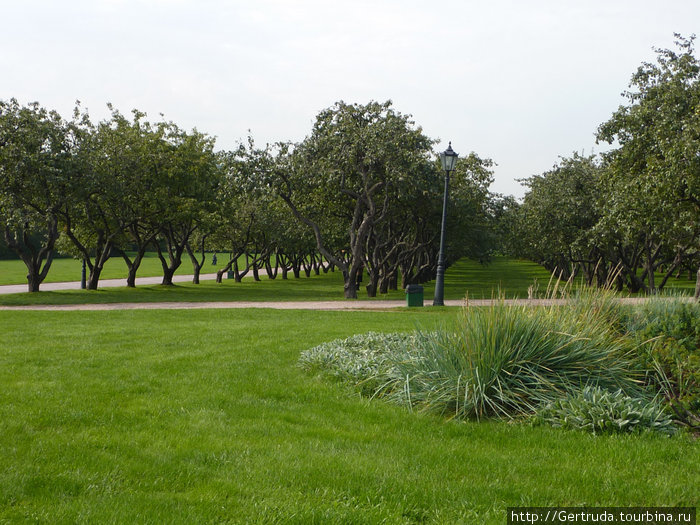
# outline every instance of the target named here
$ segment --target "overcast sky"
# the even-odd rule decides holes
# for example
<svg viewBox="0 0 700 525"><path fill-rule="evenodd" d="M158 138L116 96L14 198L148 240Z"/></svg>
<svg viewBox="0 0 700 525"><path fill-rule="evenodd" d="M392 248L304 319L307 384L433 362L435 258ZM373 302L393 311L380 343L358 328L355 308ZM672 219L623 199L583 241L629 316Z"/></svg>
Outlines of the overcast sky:
<svg viewBox="0 0 700 525"><path fill-rule="evenodd" d="M473 152L496 161L494 191L521 196L524 189L514 180L549 170L561 155L595 150L595 130L623 101L621 96L637 66L656 57L651 47L672 48L674 31L688 36L700 30L700 1L696 0L527 0L450 1L400 0L240 0L0 0L3 21L0 33L0 98L37 101L68 116L78 98L96 120L107 116L106 103L111 102L124 114L136 107L158 121L160 112L183 128L196 128L217 137L218 149L231 149L251 131L257 143L303 139L310 131L317 112L339 100L362 103L391 99L399 112L412 115L428 136L441 140L436 149L442 151L450 140L458 154Z"/></svg>

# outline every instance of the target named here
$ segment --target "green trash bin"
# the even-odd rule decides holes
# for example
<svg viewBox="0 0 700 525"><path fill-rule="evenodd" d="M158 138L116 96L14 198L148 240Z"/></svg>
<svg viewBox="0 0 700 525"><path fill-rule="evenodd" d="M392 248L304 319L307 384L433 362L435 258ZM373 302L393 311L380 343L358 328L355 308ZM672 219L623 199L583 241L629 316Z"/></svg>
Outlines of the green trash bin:
<svg viewBox="0 0 700 525"><path fill-rule="evenodd" d="M423 286L419 285L408 285L405 290L406 294L407 304L408 307L422 307L424 302L424 291Z"/></svg>

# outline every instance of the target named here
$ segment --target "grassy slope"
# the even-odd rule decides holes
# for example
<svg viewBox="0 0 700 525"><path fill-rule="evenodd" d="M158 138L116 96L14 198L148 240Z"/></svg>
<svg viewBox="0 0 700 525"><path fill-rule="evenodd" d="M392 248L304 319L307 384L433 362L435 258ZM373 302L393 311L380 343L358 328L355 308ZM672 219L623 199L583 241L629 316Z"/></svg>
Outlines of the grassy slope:
<svg viewBox="0 0 700 525"><path fill-rule="evenodd" d="M406 330L448 321L455 311L430 309L386 313L245 311L0 312L0 521L127 523L380 523L505 523L505 506L514 505L697 505L697 488L700 484L700 447L683 437L668 439L652 436L595 437L579 433L498 423L449 423L430 417L413 415L383 403L360 400L344 387L306 376L295 365L301 350L322 341L370 330Z"/></svg>

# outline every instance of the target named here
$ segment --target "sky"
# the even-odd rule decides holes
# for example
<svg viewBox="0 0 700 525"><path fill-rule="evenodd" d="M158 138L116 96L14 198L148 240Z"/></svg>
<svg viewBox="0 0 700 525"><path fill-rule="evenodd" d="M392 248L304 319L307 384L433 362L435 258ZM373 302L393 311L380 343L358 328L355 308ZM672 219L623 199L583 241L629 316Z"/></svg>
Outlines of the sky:
<svg viewBox="0 0 700 525"><path fill-rule="evenodd" d="M607 146L595 144L596 129L621 105L632 74L642 62L655 60L654 48L672 48L675 32L687 36L700 31L700 2L696 0L500 0L427 2L423 0L230 0L0 0L0 99L17 98L22 104L35 101L68 117L78 99L96 121L108 116L107 102L126 114L135 108L147 113L150 120L159 121L161 114L185 129L196 128L217 138L217 149L232 149L250 133L258 145L280 141L302 141L310 132L317 113L341 100L351 103L392 100L395 110L410 115L427 136L438 140L436 151L444 150L450 140L455 151L463 155L473 152L496 163L491 191L521 197L526 189L516 181L551 169L561 156L604 151Z"/></svg>

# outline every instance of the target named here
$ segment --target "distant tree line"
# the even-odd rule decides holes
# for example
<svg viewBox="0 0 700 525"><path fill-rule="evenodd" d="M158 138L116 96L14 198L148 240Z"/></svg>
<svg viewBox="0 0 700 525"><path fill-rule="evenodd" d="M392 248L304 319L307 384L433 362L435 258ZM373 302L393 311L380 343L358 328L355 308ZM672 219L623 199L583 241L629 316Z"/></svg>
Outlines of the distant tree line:
<svg viewBox="0 0 700 525"><path fill-rule="evenodd" d="M693 53L694 37L686 38L676 35L676 50L657 50L657 62L642 64L632 78L629 91L624 93L627 102L598 128L597 140L615 146L600 156L575 155L561 160L553 169L525 180L528 190L521 204L514 201L506 203L500 214L504 244L509 252L534 260L565 279L579 275L589 284L611 284L617 288L653 293L664 288L671 276L687 275L696 278L696 298L700 297L700 65Z"/></svg>
<svg viewBox="0 0 700 525"><path fill-rule="evenodd" d="M134 110L128 118L110 105L111 117L95 124L78 104L70 120L36 103L23 106L13 99L0 102L0 224L4 248L16 254L26 265L29 291L38 291L58 250L84 260L88 269L87 288L96 289L105 263L110 257L122 257L128 268L127 284L134 287L136 273L147 250L156 252L162 264L163 284L168 284L186 256L191 260L196 284L208 252L221 252L218 280L230 270L238 281L250 271L257 280L262 268L270 279L337 270L343 273L345 297L355 298L362 282L369 296L433 278L437 258L444 175L431 148L436 144L407 116L395 111L390 102L362 105L339 102L319 114L309 136L299 144L286 143L257 147L252 139L232 151L216 151L214 139L196 130L185 131L172 122L149 122L144 113ZM492 162L473 153L462 157L453 173L449 220L448 264L464 256L486 259L493 245L490 184Z"/></svg>

